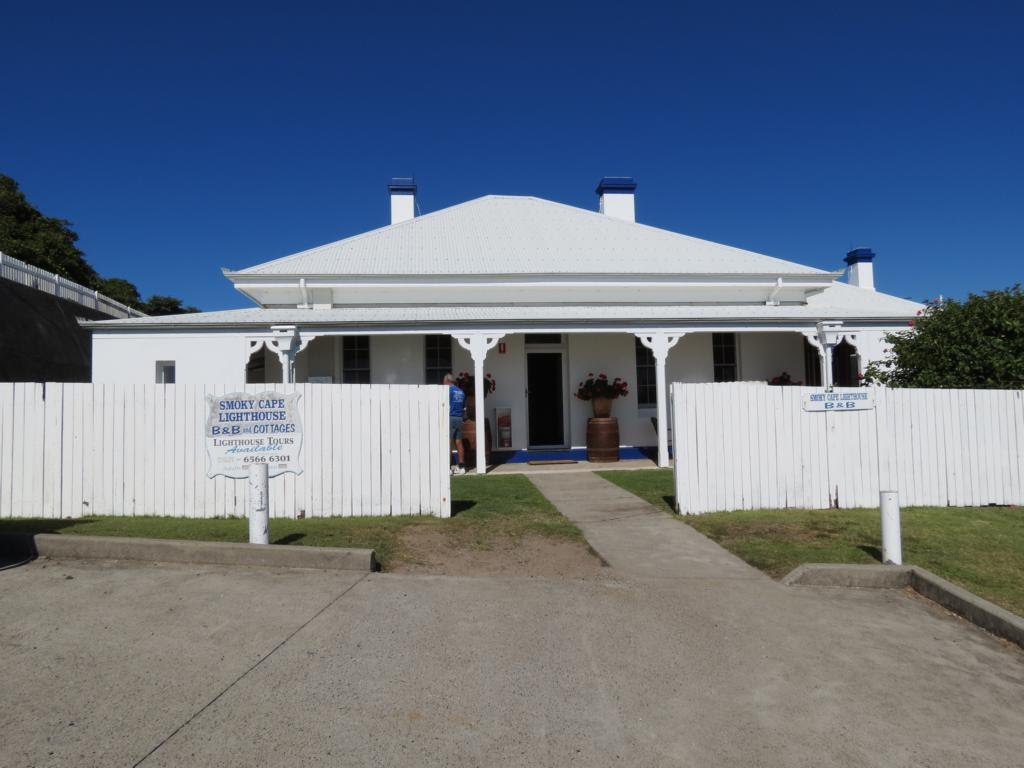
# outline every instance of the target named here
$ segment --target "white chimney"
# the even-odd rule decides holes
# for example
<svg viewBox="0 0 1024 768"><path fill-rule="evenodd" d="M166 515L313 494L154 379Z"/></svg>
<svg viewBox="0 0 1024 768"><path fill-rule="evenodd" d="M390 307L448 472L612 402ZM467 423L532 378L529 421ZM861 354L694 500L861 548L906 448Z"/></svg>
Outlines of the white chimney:
<svg viewBox="0 0 1024 768"><path fill-rule="evenodd" d="M390 198L391 224L395 224L415 217L415 201L417 186L413 178L393 178L388 186Z"/></svg>
<svg viewBox="0 0 1024 768"><path fill-rule="evenodd" d="M599 211L609 216L632 222L636 222L635 207L635 192L637 184L633 177L603 177L595 192L599 195Z"/></svg>
<svg viewBox="0 0 1024 768"><path fill-rule="evenodd" d="M876 254L869 248L857 248L848 252L845 258L848 268L847 280L848 284L874 291L875 287L873 273L873 260Z"/></svg>

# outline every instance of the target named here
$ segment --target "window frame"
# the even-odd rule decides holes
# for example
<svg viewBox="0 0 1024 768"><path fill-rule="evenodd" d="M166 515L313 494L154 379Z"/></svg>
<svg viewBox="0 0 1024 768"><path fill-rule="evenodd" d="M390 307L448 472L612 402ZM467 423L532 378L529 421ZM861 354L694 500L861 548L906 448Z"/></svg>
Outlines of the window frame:
<svg viewBox="0 0 1024 768"><path fill-rule="evenodd" d="M176 360L157 360L155 363L155 383L160 384L176 384ZM170 374L168 381L168 370Z"/></svg>
<svg viewBox="0 0 1024 768"><path fill-rule="evenodd" d="M371 384L371 374L372 368L370 339L369 335L342 336L342 383L349 384ZM361 365L357 366L350 363L350 358L355 358L361 353L365 353L365 366Z"/></svg>
<svg viewBox="0 0 1024 768"><path fill-rule="evenodd" d="M657 383L656 362L652 350L643 345L639 337L635 337L635 371L636 375L634 391L636 392L638 409L653 409L657 407Z"/></svg>
<svg viewBox="0 0 1024 768"><path fill-rule="evenodd" d="M559 333L524 333L524 345L536 345L540 346L549 345L555 346L564 344L564 335Z"/></svg>
<svg viewBox="0 0 1024 768"><path fill-rule="evenodd" d="M713 379L714 383L723 383L739 381L740 368L739 363L739 346L738 335L734 332L714 332L712 336L712 353ZM719 361L719 351L730 353L731 361ZM727 371L731 369L732 379L719 374Z"/></svg>
<svg viewBox="0 0 1024 768"><path fill-rule="evenodd" d="M424 334L424 384L441 384L444 375L452 372L453 354L452 337L447 334ZM444 366L437 364L439 359L444 356L437 354L443 350L441 339L447 339L447 362ZM431 342L438 344L435 348L431 348ZM432 361L431 357L432 352L435 356Z"/></svg>

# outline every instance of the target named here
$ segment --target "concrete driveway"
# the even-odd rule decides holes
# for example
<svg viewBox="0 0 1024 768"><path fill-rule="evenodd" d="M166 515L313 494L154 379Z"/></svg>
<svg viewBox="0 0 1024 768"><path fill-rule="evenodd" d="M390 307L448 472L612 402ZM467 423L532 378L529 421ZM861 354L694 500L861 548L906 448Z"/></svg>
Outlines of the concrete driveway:
<svg viewBox="0 0 1024 768"><path fill-rule="evenodd" d="M900 592L786 588L763 578L636 578L609 569L606 577L589 580L372 575L65 561L39 561L0 572L0 765L5 766L533 766L754 766L1019 766L1024 752L1024 655L914 596Z"/></svg>

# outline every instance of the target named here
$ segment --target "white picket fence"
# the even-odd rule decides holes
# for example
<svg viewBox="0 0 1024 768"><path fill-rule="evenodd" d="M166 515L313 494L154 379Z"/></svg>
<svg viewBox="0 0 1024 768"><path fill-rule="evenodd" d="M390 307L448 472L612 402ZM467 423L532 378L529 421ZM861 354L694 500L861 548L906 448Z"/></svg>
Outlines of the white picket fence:
<svg viewBox="0 0 1024 768"><path fill-rule="evenodd" d="M97 310L113 318L142 317L146 315L102 294L65 278L0 252L0 277Z"/></svg>
<svg viewBox="0 0 1024 768"><path fill-rule="evenodd" d="M206 395L236 391L237 387L203 385L28 383L0 383L0 517L74 518L89 515L152 515L186 517L246 516L246 481L219 477L208 479L204 428L208 411ZM245 391L298 392L303 431L302 475L285 474L270 481L271 513L273 517L417 515L451 516L447 389L440 386L262 384L245 386Z"/></svg>
<svg viewBox="0 0 1024 768"><path fill-rule="evenodd" d="M992 504L1024 504L1024 392L1017 390L874 389L875 409L840 413L803 411L804 398L811 388L769 386L761 383L675 384L671 388L677 511L687 514L744 509L777 508L878 507L879 490L897 490L901 505L974 506Z"/></svg>

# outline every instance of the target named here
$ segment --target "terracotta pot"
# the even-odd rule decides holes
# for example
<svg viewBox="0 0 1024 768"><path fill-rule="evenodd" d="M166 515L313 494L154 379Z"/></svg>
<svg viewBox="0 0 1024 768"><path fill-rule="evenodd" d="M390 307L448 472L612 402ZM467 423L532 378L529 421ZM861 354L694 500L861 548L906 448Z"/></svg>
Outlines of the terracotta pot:
<svg viewBox="0 0 1024 768"><path fill-rule="evenodd" d="M594 418L606 418L610 417L612 406L612 399L605 397L595 397L591 400Z"/></svg>
<svg viewBox="0 0 1024 768"><path fill-rule="evenodd" d="M476 446L477 434L476 423L472 421L463 421L463 442L466 462L468 466L475 466L476 458ZM486 462L490 463L491 454L492 436L490 423L489 419L485 419L485 452Z"/></svg>

